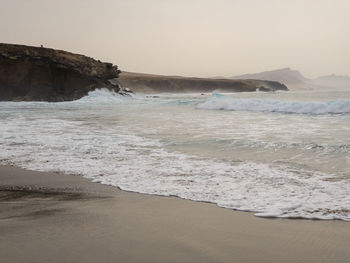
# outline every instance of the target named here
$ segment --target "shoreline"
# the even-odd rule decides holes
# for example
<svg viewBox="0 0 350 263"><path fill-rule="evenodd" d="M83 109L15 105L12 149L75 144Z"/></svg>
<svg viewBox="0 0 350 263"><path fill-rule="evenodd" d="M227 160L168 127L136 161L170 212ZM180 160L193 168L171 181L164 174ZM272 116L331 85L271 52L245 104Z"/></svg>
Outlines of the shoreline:
<svg viewBox="0 0 350 263"><path fill-rule="evenodd" d="M0 259L4 262L166 262L347 262L350 257L348 246L350 239L350 228L348 222L336 220L321 220L265 218L257 217L250 213L221 208L214 204L187 200L181 198L150 195L124 191L114 187L92 182L88 179L78 176L42 172L30 171L10 166L0 166Z"/></svg>

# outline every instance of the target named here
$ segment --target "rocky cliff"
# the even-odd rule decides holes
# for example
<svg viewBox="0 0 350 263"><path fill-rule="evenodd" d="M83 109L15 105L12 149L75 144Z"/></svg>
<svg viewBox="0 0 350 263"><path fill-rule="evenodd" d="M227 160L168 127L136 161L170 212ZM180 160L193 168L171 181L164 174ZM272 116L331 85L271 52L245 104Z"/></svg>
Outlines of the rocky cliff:
<svg viewBox="0 0 350 263"><path fill-rule="evenodd" d="M104 63L82 55L47 48L8 44L0 44L0 100L53 101L66 101L78 99L86 95L89 91L102 87L114 90L119 91L118 85L114 85L108 80L117 78L120 72L117 67L109 63Z"/></svg>
<svg viewBox="0 0 350 263"><path fill-rule="evenodd" d="M191 78L187 77L167 76L124 72L119 75L118 81L121 87L130 89L136 92L147 93L178 92L176 93L197 92L211 92L215 90L226 92L252 92L258 89L261 91L289 90L286 86L276 81L252 80L240 80L224 79L202 78Z"/></svg>

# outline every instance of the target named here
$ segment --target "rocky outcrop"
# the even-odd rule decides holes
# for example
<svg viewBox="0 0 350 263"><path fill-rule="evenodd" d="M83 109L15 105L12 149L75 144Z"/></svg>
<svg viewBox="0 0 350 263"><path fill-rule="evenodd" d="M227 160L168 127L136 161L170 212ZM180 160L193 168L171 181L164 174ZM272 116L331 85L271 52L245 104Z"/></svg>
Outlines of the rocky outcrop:
<svg viewBox="0 0 350 263"><path fill-rule="evenodd" d="M108 80L117 78L120 72L117 67L109 63L104 63L83 55L75 54L64 51L51 49L47 48L8 44L0 44L0 100L53 101L66 101L78 99L86 95L88 92L97 88L107 88L119 92L120 88Z"/></svg>
<svg viewBox="0 0 350 263"><path fill-rule="evenodd" d="M252 92L257 90L264 91L289 90L286 86L278 82L274 81L241 80L223 79L201 78L194 78L171 76L166 76L146 74L124 72L119 75L118 81L121 87L125 88L129 88L135 92L146 93L162 93L167 92L171 93L202 92L222 91L223 92Z"/></svg>
<svg viewBox="0 0 350 263"><path fill-rule="evenodd" d="M287 86L277 81L264 80L250 79L245 80L254 83L259 89L259 91L272 91L283 90L287 91L288 90Z"/></svg>

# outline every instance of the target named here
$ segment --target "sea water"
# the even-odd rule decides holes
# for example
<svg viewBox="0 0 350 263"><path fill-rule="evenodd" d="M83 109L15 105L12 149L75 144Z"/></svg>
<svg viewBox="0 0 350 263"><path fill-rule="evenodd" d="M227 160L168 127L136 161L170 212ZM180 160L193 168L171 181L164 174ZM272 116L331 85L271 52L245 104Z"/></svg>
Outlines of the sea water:
<svg viewBox="0 0 350 263"><path fill-rule="evenodd" d="M350 220L350 90L295 91L268 93L163 94L158 96L137 95L132 97L123 97L103 89L94 91L78 101L57 103L35 102L0 102L0 164L11 164L29 169L82 175L95 181L130 191L168 196L176 196L187 199L214 203L222 207L245 211L252 211L255 215L265 217L276 217Z"/></svg>

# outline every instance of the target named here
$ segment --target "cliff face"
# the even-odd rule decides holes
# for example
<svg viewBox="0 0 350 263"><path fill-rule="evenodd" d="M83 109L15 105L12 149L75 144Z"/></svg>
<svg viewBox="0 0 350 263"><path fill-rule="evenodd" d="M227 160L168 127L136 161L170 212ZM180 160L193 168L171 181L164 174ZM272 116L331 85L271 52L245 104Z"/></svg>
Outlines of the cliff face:
<svg viewBox="0 0 350 263"><path fill-rule="evenodd" d="M286 86L278 82L272 81L241 80L221 79L199 78L192 78L156 75L122 72L117 80L122 88L129 88L135 92L148 93L155 93L170 92L174 93L199 92L211 92L215 90L226 92L252 92L258 89L261 91L289 90Z"/></svg>
<svg viewBox="0 0 350 263"><path fill-rule="evenodd" d="M90 91L101 87L112 89L118 92L119 87L110 83L109 79L117 78L120 72L117 67L109 63L104 63L85 56L53 49L7 44L0 44L0 100L23 100L46 101L62 101L78 99L86 95Z"/></svg>

